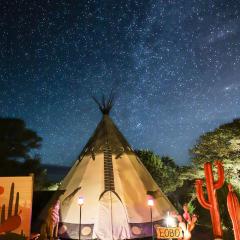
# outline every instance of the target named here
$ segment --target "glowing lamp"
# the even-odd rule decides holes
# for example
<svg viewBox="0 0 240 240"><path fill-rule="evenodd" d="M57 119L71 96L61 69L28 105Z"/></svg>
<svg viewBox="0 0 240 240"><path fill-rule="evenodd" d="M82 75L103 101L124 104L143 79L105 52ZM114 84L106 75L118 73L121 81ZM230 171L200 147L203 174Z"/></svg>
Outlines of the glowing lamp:
<svg viewBox="0 0 240 240"><path fill-rule="evenodd" d="M149 207L155 206L154 205L154 200L152 199L148 199L147 203Z"/></svg>
<svg viewBox="0 0 240 240"><path fill-rule="evenodd" d="M84 204L84 198L83 197L79 197L78 200L78 205L81 206Z"/></svg>
<svg viewBox="0 0 240 240"><path fill-rule="evenodd" d="M166 223L167 227L171 227L175 226L175 220L171 215L170 217L169 213L168 211L168 216L166 218Z"/></svg>
<svg viewBox="0 0 240 240"><path fill-rule="evenodd" d="M166 222L167 226L170 226L171 227L175 225L175 221L174 218L173 218L169 216L166 218Z"/></svg>

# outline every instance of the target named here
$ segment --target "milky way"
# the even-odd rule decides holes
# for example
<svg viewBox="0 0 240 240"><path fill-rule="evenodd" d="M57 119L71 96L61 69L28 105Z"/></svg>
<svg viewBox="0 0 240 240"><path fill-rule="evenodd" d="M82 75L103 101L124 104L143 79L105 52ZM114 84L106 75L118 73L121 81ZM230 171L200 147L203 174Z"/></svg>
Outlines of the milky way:
<svg viewBox="0 0 240 240"><path fill-rule="evenodd" d="M91 97L92 95L100 97L102 93L108 94L111 89L115 89L116 99L111 115L116 124L134 148L152 149L159 154L171 155L178 164L186 164L189 160L188 150L201 134L235 118L239 117L240 104L240 6L239 1L184 0L118 0L68 1L6 0L0 2L1 15L0 20L0 113L2 117L19 117L26 121L27 126L37 131L43 138L42 147L39 151L45 163L68 165L74 161L97 125L101 115Z"/></svg>

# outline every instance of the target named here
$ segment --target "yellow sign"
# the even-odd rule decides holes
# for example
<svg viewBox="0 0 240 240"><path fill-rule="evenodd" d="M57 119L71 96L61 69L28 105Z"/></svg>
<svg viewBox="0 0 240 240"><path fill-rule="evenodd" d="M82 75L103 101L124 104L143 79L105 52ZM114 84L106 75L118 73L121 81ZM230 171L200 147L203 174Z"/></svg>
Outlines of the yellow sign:
<svg viewBox="0 0 240 240"><path fill-rule="evenodd" d="M177 227L170 228L162 227L157 227L156 230L157 234L157 238L160 239L174 239L181 238L183 236L181 228Z"/></svg>

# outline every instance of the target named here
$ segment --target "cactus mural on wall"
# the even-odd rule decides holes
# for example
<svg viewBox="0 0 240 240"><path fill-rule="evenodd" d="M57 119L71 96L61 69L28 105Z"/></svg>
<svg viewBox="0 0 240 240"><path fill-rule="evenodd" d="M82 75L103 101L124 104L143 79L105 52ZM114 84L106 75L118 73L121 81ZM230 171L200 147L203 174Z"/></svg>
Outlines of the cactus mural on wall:
<svg viewBox="0 0 240 240"><path fill-rule="evenodd" d="M229 194L228 192L227 201L227 205L229 214L232 221L234 233L235 240L240 240L240 204L236 195L234 192L234 191L231 184L228 184Z"/></svg>
<svg viewBox="0 0 240 240"><path fill-rule="evenodd" d="M11 186L10 194L9 198L8 213L8 218L11 217L12 213L13 202L14 194L14 183L12 183Z"/></svg>
<svg viewBox="0 0 240 240"><path fill-rule="evenodd" d="M33 194L33 176L16 176L14 177L0 177L0 239L8 240L12 239L17 240L25 240L30 239L31 225L32 200Z"/></svg>
<svg viewBox="0 0 240 240"><path fill-rule="evenodd" d="M218 181L214 181L214 175L212 170L212 166L210 162L205 163L204 166L204 170L206 181L206 186L208 199L206 200L204 196L203 187L203 180L196 180L196 189L197 197L199 202L202 206L210 211L211 218L213 229L213 234L215 238L222 238L223 234L221 223L219 210L217 197L216 194L216 190L222 187L224 182L224 170L221 162L219 161L215 161L214 164L217 168Z"/></svg>
<svg viewBox="0 0 240 240"><path fill-rule="evenodd" d="M17 215L19 211L19 193L18 191L16 195L16 199L15 206L14 215Z"/></svg>
<svg viewBox="0 0 240 240"><path fill-rule="evenodd" d="M0 233L5 232L5 233L10 232L18 228L21 224L21 218L18 212L19 206L19 193L18 191L16 195L16 199L15 206L14 215L12 215L13 206L14 196L14 183L12 183L11 186L10 194L9 199L8 212L6 220L5 217L5 205L2 206L1 219L0 229Z"/></svg>
<svg viewBox="0 0 240 240"><path fill-rule="evenodd" d="M1 214L1 219L0 223L3 223L5 220L5 204L3 204Z"/></svg>
<svg viewBox="0 0 240 240"><path fill-rule="evenodd" d="M0 224L5 221L5 205L3 204L1 213L0 218L1 216L0 220ZM4 189L1 185L0 188L0 195L4 193Z"/></svg>

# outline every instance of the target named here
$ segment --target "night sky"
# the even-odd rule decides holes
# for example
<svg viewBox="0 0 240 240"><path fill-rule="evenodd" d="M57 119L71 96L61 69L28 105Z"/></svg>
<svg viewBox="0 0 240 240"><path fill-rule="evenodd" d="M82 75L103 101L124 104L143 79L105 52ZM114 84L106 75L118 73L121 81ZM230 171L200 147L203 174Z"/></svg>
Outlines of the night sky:
<svg viewBox="0 0 240 240"><path fill-rule="evenodd" d="M222 0L100 0L56 1L26 0L1 0L0 5L1 12L0 21L0 117L19 117L26 121L27 126L38 132L43 138L42 148L38 151L41 155L43 163L69 165L74 161L100 121L101 115L91 96L101 97L102 93L109 94L113 88L117 97L111 115L116 124L134 148L152 149L160 155L167 154L174 158L178 164L185 164L189 162L188 150L201 134L235 118L240 116L240 1Z"/></svg>

